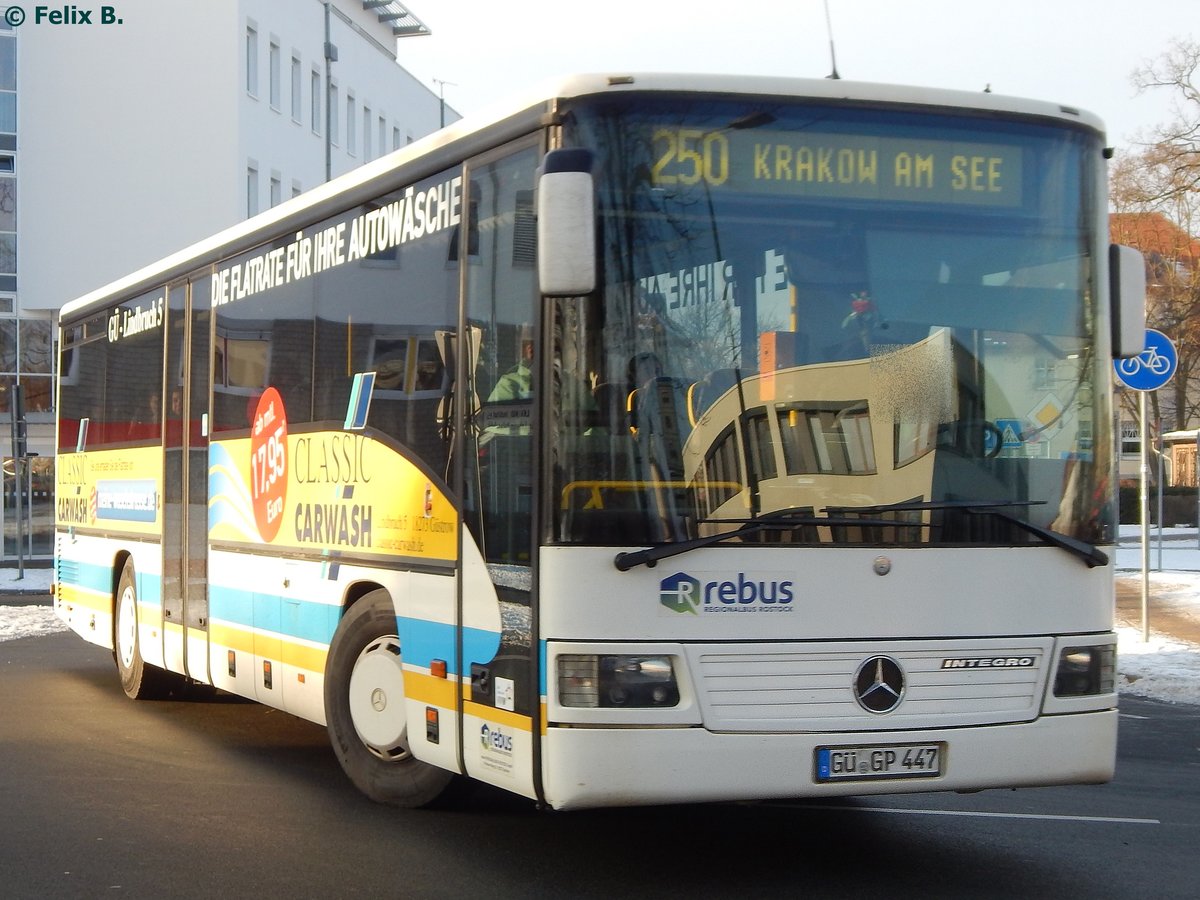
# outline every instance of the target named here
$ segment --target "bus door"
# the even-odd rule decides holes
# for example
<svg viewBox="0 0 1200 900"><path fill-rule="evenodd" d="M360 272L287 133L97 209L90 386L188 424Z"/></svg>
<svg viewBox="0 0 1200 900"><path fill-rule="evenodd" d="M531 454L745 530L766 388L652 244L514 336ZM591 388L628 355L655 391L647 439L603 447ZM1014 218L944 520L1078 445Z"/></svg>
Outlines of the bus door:
<svg viewBox="0 0 1200 900"><path fill-rule="evenodd" d="M164 526L163 555L164 656L168 667L201 681L208 682L207 513L207 424L209 365L209 282L207 277L180 282L169 287L167 345L164 373L163 433L165 457L163 495Z"/></svg>
<svg viewBox="0 0 1200 900"><path fill-rule="evenodd" d="M460 383L473 400L464 406L462 485L458 485L465 525L459 593L462 655L460 672L470 680L462 692L463 762L470 776L533 797L540 719L533 604L536 564L536 509L538 356L533 194L538 147L530 141L470 162L466 168L464 261L465 327L459 331L478 345L459 353Z"/></svg>

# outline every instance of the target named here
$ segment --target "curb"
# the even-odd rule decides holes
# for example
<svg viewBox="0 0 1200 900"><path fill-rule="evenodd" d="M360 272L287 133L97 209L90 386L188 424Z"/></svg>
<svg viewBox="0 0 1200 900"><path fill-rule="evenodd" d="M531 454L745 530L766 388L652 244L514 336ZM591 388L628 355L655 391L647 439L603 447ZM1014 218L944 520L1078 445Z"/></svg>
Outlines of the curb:
<svg viewBox="0 0 1200 900"><path fill-rule="evenodd" d="M43 606L50 607L54 604L52 596L44 590L18 590L6 589L0 593L0 606Z"/></svg>

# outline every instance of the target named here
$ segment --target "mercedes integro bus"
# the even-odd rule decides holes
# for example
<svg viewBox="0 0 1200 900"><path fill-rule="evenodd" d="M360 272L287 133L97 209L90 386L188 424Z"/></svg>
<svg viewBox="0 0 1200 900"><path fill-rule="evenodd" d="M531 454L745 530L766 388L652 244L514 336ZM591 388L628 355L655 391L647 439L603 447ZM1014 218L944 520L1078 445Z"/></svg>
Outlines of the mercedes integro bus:
<svg viewBox="0 0 1200 900"><path fill-rule="evenodd" d="M1001 97L833 81L696 76L573 76L484 120L456 124L69 304L61 315L55 609L78 634L113 651L124 691L137 699L200 681L327 726L334 751L354 785L384 803L426 805L460 775L492 783L555 808L1105 782L1113 773L1116 739L1112 359L1140 353L1144 319L1141 257L1106 244L1106 145L1099 121L1073 108Z"/></svg>

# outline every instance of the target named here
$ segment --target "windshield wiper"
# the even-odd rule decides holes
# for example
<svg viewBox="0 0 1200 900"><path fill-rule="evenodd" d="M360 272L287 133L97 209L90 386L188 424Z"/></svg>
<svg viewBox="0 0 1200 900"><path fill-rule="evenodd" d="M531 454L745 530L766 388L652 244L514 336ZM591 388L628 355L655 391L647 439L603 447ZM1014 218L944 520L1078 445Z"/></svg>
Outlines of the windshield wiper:
<svg viewBox="0 0 1200 900"><path fill-rule="evenodd" d="M1109 565L1109 558L1105 553L1095 546L1051 529L1042 527L1021 519L1014 515L995 509L985 509L966 507L967 513L978 515L992 515L1038 537L1045 543L1067 551L1081 559L1090 568Z"/></svg>
<svg viewBox="0 0 1200 900"><path fill-rule="evenodd" d="M1043 543L1060 548L1079 558L1090 568L1108 565L1109 557L1096 546L1045 527L1039 526L1004 511L1004 507L1044 505L1045 501L951 500L947 501L929 501L858 507L854 509L864 512L881 513L892 511L913 511L958 509L972 515L991 515L1015 526L1041 539Z"/></svg>
<svg viewBox="0 0 1200 900"><path fill-rule="evenodd" d="M627 571L639 565L653 567L660 560L766 530L784 530L804 526L837 526L930 527L920 522L909 522L892 519L837 515L829 516L795 515L788 510L781 510L759 518L743 520L717 520L723 523L743 523L733 531L616 554L613 562L618 571ZM1077 557L1090 568L1108 565L1109 557L1095 546L1056 531L1033 524L1003 510L1007 507L1043 505L1046 501L950 500L946 501L927 501L854 507L854 512L881 514L906 511L961 510L969 514L994 516L1039 538L1043 543L1060 548ZM836 511L845 512L847 508L839 507Z"/></svg>
<svg viewBox="0 0 1200 900"><path fill-rule="evenodd" d="M652 568L660 560L765 530L785 530L805 526L886 526L909 525L920 526L922 523L898 523L892 520L834 516L787 515L787 511L780 511L760 518L744 520L732 519L712 520L724 524L742 523L739 528L730 531L689 540L654 546L641 550L618 553L613 560L614 566L620 571L626 571L639 565L645 565Z"/></svg>

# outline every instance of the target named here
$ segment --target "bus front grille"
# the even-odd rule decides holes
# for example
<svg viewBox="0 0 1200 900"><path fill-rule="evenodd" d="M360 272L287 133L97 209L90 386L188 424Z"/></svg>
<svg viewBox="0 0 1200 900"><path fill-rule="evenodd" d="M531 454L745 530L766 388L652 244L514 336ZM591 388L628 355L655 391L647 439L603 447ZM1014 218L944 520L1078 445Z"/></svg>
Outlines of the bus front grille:
<svg viewBox="0 0 1200 900"><path fill-rule="evenodd" d="M992 640L810 642L692 646L688 660L697 677L705 725L709 730L726 732L873 731L993 724L1029 721L1036 718L1044 691L1053 643L1050 637ZM873 703L859 699L882 675L888 683L884 690L894 702Z"/></svg>

